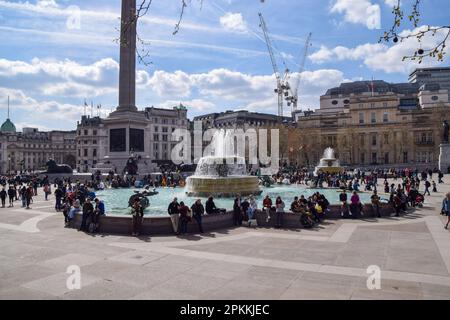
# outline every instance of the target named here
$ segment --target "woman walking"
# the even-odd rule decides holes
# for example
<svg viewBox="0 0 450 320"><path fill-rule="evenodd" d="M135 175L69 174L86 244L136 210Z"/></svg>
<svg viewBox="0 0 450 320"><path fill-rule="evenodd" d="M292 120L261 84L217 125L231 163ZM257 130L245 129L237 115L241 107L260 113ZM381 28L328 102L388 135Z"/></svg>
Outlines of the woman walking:
<svg viewBox="0 0 450 320"><path fill-rule="evenodd" d="M445 230L446 228L447 230L450 223L450 193L447 193L446 196L443 201L442 213L447 216L447 222L445 226Z"/></svg>

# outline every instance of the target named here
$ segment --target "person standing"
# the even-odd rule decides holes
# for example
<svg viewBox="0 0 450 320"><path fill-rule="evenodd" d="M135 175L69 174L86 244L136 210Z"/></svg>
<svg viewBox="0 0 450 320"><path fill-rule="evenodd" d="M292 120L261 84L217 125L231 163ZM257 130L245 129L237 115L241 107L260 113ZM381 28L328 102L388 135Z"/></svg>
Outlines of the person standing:
<svg viewBox="0 0 450 320"><path fill-rule="evenodd" d="M442 213L447 216L447 222L445 226L445 230L446 228L447 230L450 223L450 193L447 193L446 196L443 201L442 208Z"/></svg>
<svg viewBox="0 0 450 320"><path fill-rule="evenodd" d="M265 198L263 201L263 207L266 214L266 222L267 224L270 220L270 213L273 204L271 198L267 194Z"/></svg>
<svg viewBox="0 0 450 320"><path fill-rule="evenodd" d="M348 205L347 200L348 202L348 197L346 192L344 188L339 196L339 199L342 204L341 209L341 217L345 217L345 215L349 213Z"/></svg>
<svg viewBox="0 0 450 320"><path fill-rule="evenodd" d="M435 181L432 181L432 189L433 187L432 191L433 193L437 193L438 192L437 189L437 185Z"/></svg>
<svg viewBox="0 0 450 320"><path fill-rule="evenodd" d="M189 213L190 213L190 209L183 203L185 202L180 202L179 210L180 216L180 234L185 235L187 232L187 228L188 224L191 219Z"/></svg>
<svg viewBox="0 0 450 320"><path fill-rule="evenodd" d="M8 190L9 203L9 207L14 207L14 200L16 195L16 191L15 190L11 185Z"/></svg>
<svg viewBox="0 0 450 320"><path fill-rule="evenodd" d="M400 193L400 191L396 193L395 194L393 198L393 203L396 215L396 217L399 217L400 215L400 211L402 207L401 191Z"/></svg>
<svg viewBox="0 0 450 320"><path fill-rule="evenodd" d="M427 180L425 182L425 188L424 197L428 192L429 197L431 195L429 189L431 186L430 182Z"/></svg>
<svg viewBox="0 0 450 320"><path fill-rule="evenodd" d="M439 169L438 174L438 183L443 183L445 182L441 179L445 176L444 175Z"/></svg>
<svg viewBox="0 0 450 320"><path fill-rule="evenodd" d="M234 200L233 211L233 217L234 225L237 226L241 226L242 224L243 218L242 213L241 202L240 197L238 197Z"/></svg>
<svg viewBox="0 0 450 320"><path fill-rule="evenodd" d="M26 201L26 209L30 209L30 204L31 204L34 193L34 191L31 185L26 189L25 193Z"/></svg>
<svg viewBox="0 0 450 320"><path fill-rule="evenodd" d="M143 207L141 206L139 198L136 198L132 206L132 236L139 236L140 234L142 224L143 216Z"/></svg>
<svg viewBox="0 0 450 320"><path fill-rule="evenodd" d="M0 192L0 197L2 205L2 208L5 208L6 202L7 193L4 187L3 187L1 191Z"/></svg>
<svg viewBox="0 0 450 320"><path fill-rule="evenodd" d="M171 221L174 233L178 235L179 233L179 219L180 221L179 210L180 204L178 203L177 198L174 198L172 202L169 204L168 209L168 213L170 216Z"/></svg>
<svg viewBox="0 0 450 320"><path fill-rule="evenodd" d="M371 202L374 214L375 215L379 218L381 218L380 207L380 198L377 193L377 191L374 191L372 196L371 197Z"/></svg>
<svg viewBox="0 0 450 320"><path fill-rule="evenodd" d="M193 217L196 221L198 225L200 234L201 233L204 233L202 225L202 217L204 214L205 210L203 204L201 203L201 199L199 199L192 205L191 209L193 214Z"/></svg>
<svg viewBox="0 0 450 320"><path fill-rule="evenodd" d="M275 205L276 207L276 226L277 228L281 228L283 224L283 218L285 205L281 198L282 197L277 197Z"/></svg>
<svg viewBox="0 0 450 320"><path fill-rule="evenodd" d="M350 208L353 218L359 218L360 211L361 205L360 198L356 191L353 191L350 202L351 202Z"/></svg>
<svg viewBox="0 0 450 320"><path fill-rule="evenodd" d="M248 220L248 227L251 227L251 224L255 214L257 210L257 204L253 196L250 196L249 205L248 210L247 208Z"/></svg>
<svg viewBox="0 0 450 320"><path fill-rule="evenodd" d="M55 210L59 212L61 209L61 201L63 197L63 193L60 187L58 186L55 191Z"/></svg>
<svg viewBox="0 0 450 320"><path fill-rule="evenodd" d="M83 209L82 220L79 231L87 231L87 221L92 215L94 211L94 208L89 197L83 205Z"/></svg>

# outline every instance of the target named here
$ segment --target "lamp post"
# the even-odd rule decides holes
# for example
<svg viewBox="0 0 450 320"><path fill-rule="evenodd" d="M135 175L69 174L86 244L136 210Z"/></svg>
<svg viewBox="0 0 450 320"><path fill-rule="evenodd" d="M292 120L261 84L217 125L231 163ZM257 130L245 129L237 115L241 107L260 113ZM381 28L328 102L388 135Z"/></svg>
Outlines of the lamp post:
<svg viewBox="0 0 450 320"><path fill-rule="evenodd" d="M11 156L8 156L8 175L11 175Z"/></svg>

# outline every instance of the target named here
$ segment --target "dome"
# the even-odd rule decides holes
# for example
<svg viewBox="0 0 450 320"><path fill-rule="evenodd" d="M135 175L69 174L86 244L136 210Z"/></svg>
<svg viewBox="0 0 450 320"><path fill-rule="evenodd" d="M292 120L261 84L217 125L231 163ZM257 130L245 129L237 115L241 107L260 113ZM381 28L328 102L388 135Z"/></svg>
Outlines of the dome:
<svg viewBox="0 0 450 320"><path fill-rule="evenodd" d="M2 124L2 125L0 129L1 132L16 132L16 128L14 124L11 122L9 118Z"/></svg>

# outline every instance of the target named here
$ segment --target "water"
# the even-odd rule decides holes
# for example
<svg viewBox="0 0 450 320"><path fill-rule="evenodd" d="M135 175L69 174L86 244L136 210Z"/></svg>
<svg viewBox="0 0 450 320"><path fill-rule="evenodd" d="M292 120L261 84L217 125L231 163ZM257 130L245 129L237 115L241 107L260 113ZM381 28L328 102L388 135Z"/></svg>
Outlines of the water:
<svg viewBox="0 0 450 320"><path fill-rule="evenodd" d="M258 204L258 208L261 208L263 199L267 195L271 196L273 203L280 194L288 209L295 196L303 195L307 197L318 191L326 196L331 204L338 204L340 191L333 189L309 189L303 186L287 185L282 185L269 188L262 188L263 192L260 196L254 196ZM184 188L160 188L156 190L160 193L154 197L149 197L150 201L150 206L144 214L154 216L163 216L167 215L167 207L174 197L177 197L179 202L184 201L186 205L191 206L198 197L188 197L185 193ZM117 215L124 215L129 213L128 202L129 197L134 194L134 189L107 189L96 193L97 197L104 201L107 213ZM215 198L216 207L232 210L234 199L228 198ZM370 199L371 193L359 193L362 203L369 203ZM201 198L204 205L207 198ZM347 195L349 199L351 195L348 191Z"/></svg>

